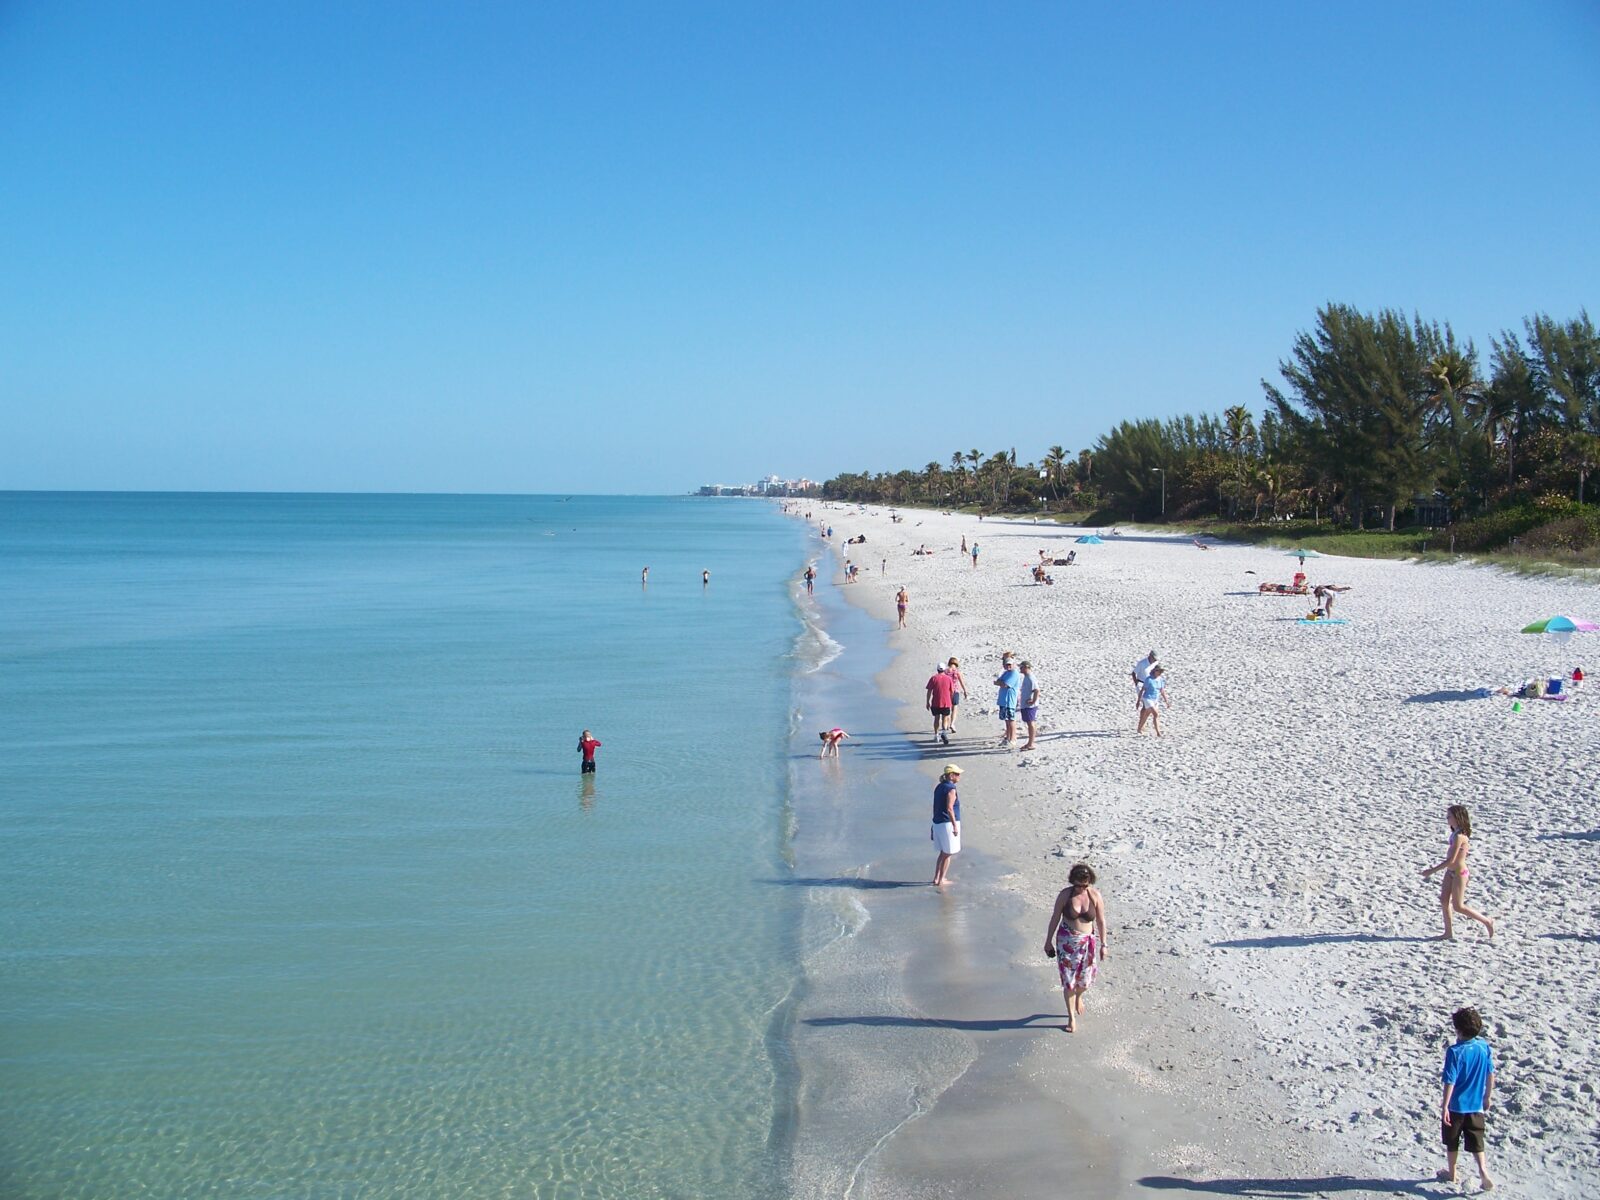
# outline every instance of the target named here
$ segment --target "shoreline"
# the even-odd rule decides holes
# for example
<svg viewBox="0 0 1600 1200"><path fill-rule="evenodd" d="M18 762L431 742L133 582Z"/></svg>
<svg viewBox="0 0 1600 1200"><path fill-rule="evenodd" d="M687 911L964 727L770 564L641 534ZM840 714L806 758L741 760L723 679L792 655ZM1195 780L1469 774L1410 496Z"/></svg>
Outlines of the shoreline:
<svg viewBox="0 0 1600 1200"><path fill-rule="evenodd" d="M840 584L820 571L833 560L819 547L819 577L835 598L818 610L842 604L858 617L839 657L877 658L855 703L884 716L863 740L847 741L841 770L864 775L868 761L894 765L894 794L881 795L881 771L843 786L873 806L871 817L845 811L824 836L797 850L797 870L824 860L873 884L859 893L870 911L863 928L851 932L853 961L807 969L807 999L797 1005L795 1051L801 1076L799 1157L813 1160L797 1172L796 1196L833 1195L889 1200L955 1192L978 1198L1057 1196L1062 1163L1070 1160L1075 1196L1123 1197L1139 1180L1202 1166L1247 1170L1256 1160L1202 1148L1260 1143L1259 1125L1217 1121L1209 1103L1170 1085L1165 1063L1145 1067L1136 1046L1142 1029L1156 1028L1131 968L1118 962L1091 993L1095 1034L1063 1033L1064 1008L1053 964L1037 951L1045 919L1017 884L1016 849L989 815L1019 802L1015 788L986 765L967 728L954 747L928 747L920 710L903 700L922 691L910 646L896 644L890 593ZM952 868L952 887L938 893L927 882L934 858L924 832L938 765L949 759L966 767L967 824L976 832ZM892 1011L843 1052L807 1036L806 1021L840 1020L818 1012L854 988ZM820 1109L846 1104L845 1092L865 1093L871 1101L850 1111L851 1122L886 1104L888 1113L865 1139L868 1151L835 1158L836 1145L851 1140L850 1122L818 1119ZM1303 1162L1303 1175L1324 1174L1317 1160L1286 1141L1272 1152L1270 1163ZM906 939L911 949L883 952L873 939ZM795 738L808 750L809 724Z"/></svg>
<svg viewBox="0 0 1600 1200"><path fill-rule="evenodd" d="M1231 939L1210 898L1253 882L1239 916L1245 928L1284 929L1287 915L1273 907L1282 886L1261 887L1262 853L1246 854L1247 875L1218 873L1217 852L1238 851L1237 837L1255 816L1252 798L1226 786L1232 768L1249 778L1252 743L1218 736L1201 757L1222 759L1201 769L1177 760L1202 746L1186 712L1176 737L1136 744L1126 731L1082 727L1123 719L1099 697L1078 697L1068 680L1084 666L1082 650L1032 650L1042 642L1093 638L1077 625L1046 634L1026 607L1050 602L1074 607L1089 580L1113 601L1148 578L1148 562L1128 571L1102 547L1078 568L1058 568L1056 589L1029 587L1016 551L990 552L990 546L1068 544L1079 530L907 511L904 525L892 526L886 516L833 508L835 557L844 557L846 535L870 532L861 583L839 588L856 607L892 627L894 586L910 580L912 627L889 635L896 659L877 679L904 742L930 763L964 752L970 847L956 862L957 896L968 881L1009 894L1015 906L1007 913L986 914L1008 946L1005 973L1030 977L1040 1002L1028 1012L1064 1012L1053 970L1038 951L1050 899L1071 861L1084 856L1097 866L1111 911L1112 955L1090 995L1090 1019L1067 1055L1041 1038L1030 1052L1008 1058L985 1047L961 1080L891 1139L877 1156L883 1178L929 1188L962 1173L953 1135L977 1125L997 1128L990 1152L962 1189L977 1195L1028 1195L1031 1178L1043 1195L1046 1165L1063 1168L1059 1118L1030 1133L1029 1105L1065 1105L1067 1092L1089 1086L1105 1111L1090 1114L1114 1127L1103 1153L1124 1155L1112 1193L1137 1185L1199 1196L1251 1184L1280 1188L1292 1179L1306 1194L1387 1194L1429 1180L1442 1159L1426 1132L1425 1117L1444 1034L1434 1028L1438 1008L1452 1002L1433 987L1414 997L1410 1017L1386 1003L1361 1005L1343 983L1323 980L1314 944L1329 940L1314 932ZM991 657L1002 641L1033 654L1047 691L1041 749L1028 756L991 752L992 736L942 750L930 747L923 712L906 698L920 698L924 670L910 663L959 654L978 702L962 721L962 744L984 702ZM1539 1187L1545 1195L1585 1195L1579 1172L1538 1154L1542 1132L1529 1141L1513 1137L1490 1144L1505 1185ZM1188 541L1138 535L1117 540L1165 572L1203 567L1219 580L1237 570L1249 546L1182 555ZM1135 613L1130 624L1155 623L1160 641L1183 649L1185 689L1209 722L1224 720L1203 697L1191 656L1223 652L1207 645L1203 628L1174 633L1172 613ZM1387 1048L1404 1063L1403 1075L1366 1045L1342 1045L1340 1031L1359 1044L1403 1022L1413 1045ZM984 570L955 573L954 539L962 530L985 539ZM1488 584L1544 593L1525 602L1558 603L1577 584L1513 577ZM1402 573L1414 566L1380 560L1329 560L1340 574ZM1303 644L1284 640L1282 627L1250 625L1243 632L1281 652L1304 653ZM1172 830L1209 827L1202 853L1169 852ZM1196 596L1182 615L1187 625L1202 626L1230 602ZM1558 769L1599 742L1587 713L1586 724L1566 727L1582 744L1551 760ZM1307 876L1276 828L1272 841L1304 898ZM1366 957L1340 943L1383 934L1335 936L1324 957L1360 963ZM1527 1112L1529 1088L1507 1078L1507 1113ZM1041 1158L993 1191L997 1170L1035 1155ZM1218 810L1207 823L1191 790L1211 787ZM1406 924L1421 923L1417 939L1432 933L1426 903L1410 908ZM1376 978L1362 978L1362 985L1380 993L1398 982L1388 964ZM1423 823L1412 858L1434 852L1432 823ZM939 539L933 560L908 560L910 547ZM906 578L879 579L879 560L886 556ZM1308 964L1253 948L1282 944ZM1171 915L1190 911L1198 893L1205 910L1198 921ZM1108 1114L1118 1104L1138 1109L1136 1122ZM1254 623L1279 619L1247 606L1245 616ZM1384 581L1399 596L1407 591L1404 574ZM1223 811L1237 825L1232 835L1215 827ZM1363 757L1370 744L1356 737L1345 750ZM1593 1000L1579 987L1578 1010L1593 1013ZM1566 1098L1582 1110L1585 1094L1572 1085ZM916 995L919 970L910 989L920 1002L937 1002L942 994ZM982 860L997 863L992 881L982 880ZM1128 774L1128 753L1151 756ZM1356 824L1364 835L1375 832L1370 813ZM1302 921L1315 926L1314 909L1304 900ZM1153 1121L1161 1135L1129 1129ZM1362 868L1360 884L1374 886L1372 871ZM1329 628L1300 635L1320 637L1341 633ZM1510 1042L1496 1045L1501 1056L1515 1052ZM985 735L993 732L992 718L980 718ZM1167 872L1152 876L1145 857ZM1367 580L1353 598L1367 602ZM1274 753L1269 766L1281 771L1283 759ZM1553 1069L1554 1059L1542 1059L1535 1069ZM1532 643L1511 643L1525 657ZM860 1194L898 1195L888 1187ZM1315 720L1311 736L1329 736ZM1089 560L1096 572L1074 575ZM1376 787L1395 786L1380 772ZM1118 632L1133 645L1141 634ZM1324 658L1323 670L1345 674ZM1110 651L1119 666L1125 647Z"/></svg>

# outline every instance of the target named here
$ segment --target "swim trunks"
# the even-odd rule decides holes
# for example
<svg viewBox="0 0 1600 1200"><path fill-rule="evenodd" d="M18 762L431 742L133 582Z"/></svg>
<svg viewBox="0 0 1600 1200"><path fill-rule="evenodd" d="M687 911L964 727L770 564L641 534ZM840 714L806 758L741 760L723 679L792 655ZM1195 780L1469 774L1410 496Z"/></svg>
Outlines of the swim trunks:
<svg viewBox="0 0 1600 1200"><path fill-rule="evenodd" d="M1451 1111L1449 1122L1442 1126L1442 1139L1446 1148L1452 1152L1458 1151L1464 1139L1466 1151L1472 1154L1483 1153L1485 1148L1485 1117L1483 1112L1461 1113Z"/></svg>
<svg viewBox="0 0 1600 1200"><path fill-rule="evenodd" d="M592 760L582 761L581 768L581 774L591 774L596 772L596 763Z"/></svg>
<svg viewBox="0 0 1600 1200"><path fill-rule="evenodd" d="M1020 709L1021 719L1027 723L1033 723L1037 720L1038 706L1030 706Z"/></svg>
<svg viewBox="0 0 1600 1200"><path fill-rule="evenodd" d="M999 711L1000 719L1004 721L1013 721L1017 719L1018 714L1015 708L1004 706L1000 706Z"/></svg>

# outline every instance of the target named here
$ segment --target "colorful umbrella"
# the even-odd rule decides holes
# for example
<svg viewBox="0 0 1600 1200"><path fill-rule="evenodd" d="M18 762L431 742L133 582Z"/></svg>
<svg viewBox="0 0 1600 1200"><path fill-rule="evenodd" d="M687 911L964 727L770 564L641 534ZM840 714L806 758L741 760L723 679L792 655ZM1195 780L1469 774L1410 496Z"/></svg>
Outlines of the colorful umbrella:
<svg viewBox="0 0 1600 1200"><path fill-rule="evenodd" d="M1079 544L1103 544L1103 539L1097 535L1093 534L1078 537L1075 541Z"/></svg>
<svg viewBox="0 0 1600 1200"><path fill-rule="evenodd" d="M1558 615L1536 621L1523 628L1521 632L1528 634L1570 634L1574 632L1593 632L1600 631L1600 625L1590 621Z"/></svg>
<svg viewBox="0 0 1600 1200"><path fill-rule="evenodd" d="M1299 549L1292 549L1285 552L1286 556L1295 556L1301 558L1318 558L1322 556L1314 550L1301 548Z"/></svg>

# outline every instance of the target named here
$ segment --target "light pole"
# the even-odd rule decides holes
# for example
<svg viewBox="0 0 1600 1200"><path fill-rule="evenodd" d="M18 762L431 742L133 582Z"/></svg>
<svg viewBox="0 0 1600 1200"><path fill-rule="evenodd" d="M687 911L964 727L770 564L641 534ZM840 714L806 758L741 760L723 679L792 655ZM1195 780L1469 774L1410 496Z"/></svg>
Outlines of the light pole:
<svg viewBox="0 0 1600 1200"><path fill-rule="evenodd" d="M1152 468L1152 473L1157 473L1161 475L1161 515L1164 519L1165 509L1166 490L1165 483L1165 471L1161 468Z"/></svg>

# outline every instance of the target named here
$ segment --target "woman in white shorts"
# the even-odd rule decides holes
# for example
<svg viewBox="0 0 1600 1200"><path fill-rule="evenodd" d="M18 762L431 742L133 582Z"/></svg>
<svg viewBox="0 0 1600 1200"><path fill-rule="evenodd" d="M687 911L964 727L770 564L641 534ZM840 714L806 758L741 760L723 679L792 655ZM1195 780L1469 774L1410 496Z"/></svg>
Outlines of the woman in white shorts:
<svg viewBox="0 0 1600 1200"><path fill-rule="evenodd" d="M936 886L944 886L950 859L960 851L960 804L957 786L963 768L954 764L946 764L934 792L933 821L930 836L939 851L932 882Z"/></svg>

